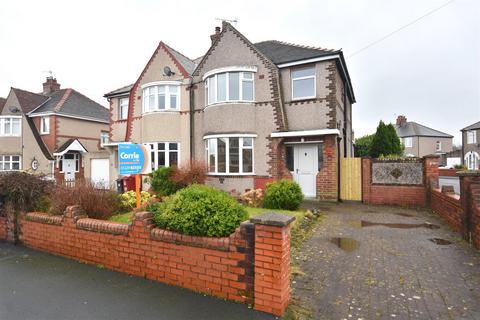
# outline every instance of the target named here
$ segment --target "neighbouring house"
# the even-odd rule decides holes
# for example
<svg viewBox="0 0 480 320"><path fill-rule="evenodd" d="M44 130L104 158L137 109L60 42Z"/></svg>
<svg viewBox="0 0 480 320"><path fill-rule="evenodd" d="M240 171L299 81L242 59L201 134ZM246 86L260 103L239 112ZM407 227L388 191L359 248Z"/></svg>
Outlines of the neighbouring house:
<svg viewBox="0 0 480 320"><path fill-rule="evenodd" d="M470 170L480 170L480 121L466 127L461 130L462 134L462 163Z"/></svg>
<svg viewBox="0 0 480 320"><path fill-rule="evenodd" d="M241 192L254 188L263 188L266 183L285 177L297 180L306 196L332 200L338 200L340 157L353 157L352 104L356 101L342 51L309 47L276 41L252 43L229 23L225 22L211 36L211 46L204 56L193 60L188 58L161 42L135 84L118 89L105 95L110 103L110 144L114 173L116 168L116 144L124 141L151 145L154 168L176 164L181 166L191 160L206 162L208 170L208 183L224 190Z"/></svg>
<svg viewBox="0 0 480 320"><path fill-rule="evenodd" d="M412 121L407 121L406 117L402 115L397 117L396 124L396 131L404 147L404 155L408 157L422 157L427 155L436 154L441 156L441 165L446 165L446 154L453 150L453 136L449 134L436 130Z"/></svg>
<svg viewBox="0 0 480 320"><path fill-rule="evenodd" d="M109 177L104 173L108 166L108 152L102 148L102 143L108 143L108 109L95 102L73 89L61 89L59 84L55 78L49 76L43 84L43 93L35 93L15 88L11 88L10 92L0 111L0 171L19 170L44 174L61 182L66 181L70 182L80 179L87 179L103 186L109 186Z"/></svg>

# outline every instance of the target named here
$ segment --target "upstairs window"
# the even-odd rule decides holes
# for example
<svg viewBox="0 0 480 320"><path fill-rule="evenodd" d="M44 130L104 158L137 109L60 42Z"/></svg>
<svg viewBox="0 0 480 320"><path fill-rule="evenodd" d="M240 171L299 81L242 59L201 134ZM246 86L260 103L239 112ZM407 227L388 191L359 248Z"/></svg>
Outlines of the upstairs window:
<svg viewBox="0 0 480 320"><path fill-rule="evenodd" d="M437 153L439 151L441 151L442 147L441 141L437 141L436 144L436 149Z"/></svg>
<svg viewBox="0 0 480 320"><path fill-rule="evenodd" d="M101 132L101 145L109 143L109 133L107 132Z"/></svg>
<svg viewBox="0 0 480 320"><path fill-rule="evenodd" d="M149 86L143 89L143 112L163 111L172 110L178 110L180 105L179 84L167 84L163 85L159 85Z"/></svg>
<svg viewBox="0 0 480 320"><path fill-rule="evenodd" d="M49 134L50 132L50 120L49 116L45 116L40 118L40 133L43 134Z"/></svg>
<svg viewBox="0 0 480 320"><path fill-rule="evenodd" d="M254 81L253 72L224 72L212 75L205 79L205 88L206 104L209 105L217 103L232 102L254 102Z"/></svg>
<svg viewBox="0 0 480 320"><path fill-rule="evenodd" d="M467 131L467 144L476 144L476 131L474 130L469 130L471 131Z"/></svg>
<svg viewBox="0 0 480 320"><path fill-rule="evenodd" d="M411 148L412 146L412 139L413 141L412 137L406 137L404 138L403 139L403 143L406 148Z"/></svg>
<svg viewBox="0 0 480 320"><path fill-rule="evenodd" d="M127 98L121 98L119 102L119 120L126 120L128 117L128 109L129 99Z"/></svg>
<svg viewBox="0 0 480 320"><path fill-rule="evenodd" d="M0 117L0 136L21 136L21 117Z"/></svg>
<svg viewBox="0 0 480 320"><path fill-rule="evenodd" d="M307 68L295 69L291 71L292 85L292 100L298 100L314 98L316 97L316 86L315 67L309 67Z"/></svg>

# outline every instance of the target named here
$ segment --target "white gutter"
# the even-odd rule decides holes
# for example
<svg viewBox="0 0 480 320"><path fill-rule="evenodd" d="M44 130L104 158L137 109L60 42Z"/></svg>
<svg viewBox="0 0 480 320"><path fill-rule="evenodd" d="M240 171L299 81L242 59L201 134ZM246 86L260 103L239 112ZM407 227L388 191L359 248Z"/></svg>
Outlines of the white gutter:
<svg viewBox="0 0 480 320"><path fill-rule="evenodd" d="M271 133L270 137L274 138L295 137L309 136L326 135L340 135L340 131L337 129L318 129L316 130L309 130L297 131L275 132Z"/></svg>

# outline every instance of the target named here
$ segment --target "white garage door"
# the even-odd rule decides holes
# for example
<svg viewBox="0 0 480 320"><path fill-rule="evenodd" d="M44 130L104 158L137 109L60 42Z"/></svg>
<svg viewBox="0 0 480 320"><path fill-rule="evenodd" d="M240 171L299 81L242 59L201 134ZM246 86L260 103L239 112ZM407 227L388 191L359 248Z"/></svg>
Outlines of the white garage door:
<svg viewBox="0 0 480 320"><path fill-rule="evenodd" d="M94 185L98 188L104 188L106 189L110 187L109 172L109 159L91 159L91 180Z"/></svg>

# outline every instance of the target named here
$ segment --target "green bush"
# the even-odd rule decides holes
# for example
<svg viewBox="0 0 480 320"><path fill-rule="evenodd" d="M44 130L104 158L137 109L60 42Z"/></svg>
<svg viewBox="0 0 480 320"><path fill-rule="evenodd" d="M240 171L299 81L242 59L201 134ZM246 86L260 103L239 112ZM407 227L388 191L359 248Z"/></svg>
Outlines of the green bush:
<svg viewBox="0 0 480 320"><path fill-rule="evenodd" d="M154 221L158 227L188 235L216 237L222 237L230 235L240 224L240 223L248 218L245 208L242 206L226 193L217 189L203 185L194 184L179 191L175 194L169 197L162 203L157 203L149 206L149 210L154 214Z"/></svg>
<svg viewBox="0 0 480 320"><path fill-rule="evenodd" d="M44 176L30 174L23 172L14 171L12 172L6 172L0 173L0 202L10 203L15 211L29 211L36 210L38 204L45 195L49 194L53 186L52 182L46 180Z"/></svg>
<svg viewBox="0 0 480 320"><path fill-rule="evenodd" d="M294 210L298 209L304 197L300 187L296 182L289 180L284 179L273 183L267 184L264 197L263 205L265 208L272 209Z"/></svg>
<svg viewBox="0 0 480 320"><path fill-rule="evenodd" d="M129 211L133 210L136 206L136 192L131 190L124 193L119 196L120 200L120 203L122 211ZM151 196L150 195L147 191L141 191L140 196L140 201L141 205L145 204L146 203L150 200Z"/></svg>
<svg viewBox="0 0 480 320"><path fill-rule="evenodd" d="M174 182L170 178L175 172L175 167L162 167L155 171L151 172L149 181L152 189L158 197L168 196L173 194L181 188L181 186Z"/></svg>

